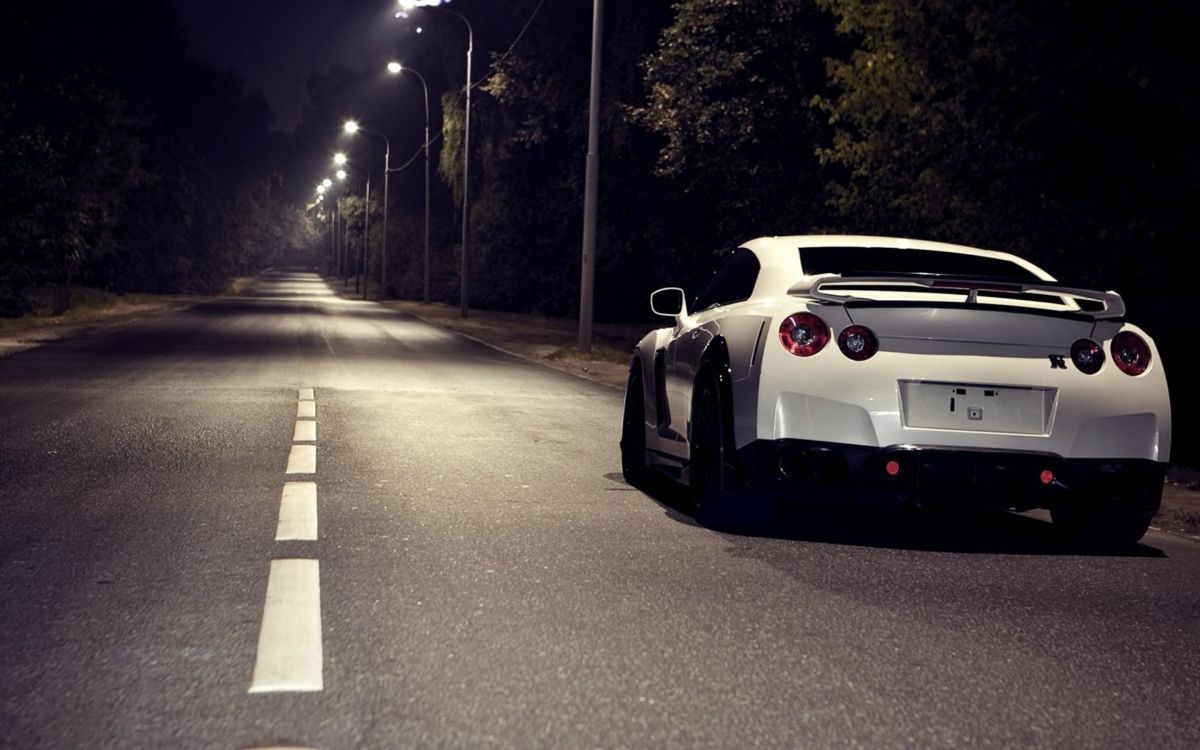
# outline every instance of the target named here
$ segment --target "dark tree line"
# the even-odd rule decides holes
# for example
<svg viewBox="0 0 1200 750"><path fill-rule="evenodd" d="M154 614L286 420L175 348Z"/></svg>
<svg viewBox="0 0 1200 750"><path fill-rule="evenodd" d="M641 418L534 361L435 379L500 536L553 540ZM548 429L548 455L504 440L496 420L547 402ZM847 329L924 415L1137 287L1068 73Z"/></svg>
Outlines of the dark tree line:
<svg viewBox="0 0 1200 750"><path fill-rule="evenodd" d="M20 315L31 307L31 289L56 286L55 309L67 309L72 284L87 284L115 291L216 293L233 277L260 268L285 251L308 242L311 230L301 211L283 199L279 162L284 153L282 137L269 131L271 114L262 98L246 94L236 76L189 61L176 19L164 0L131 0L117 6L68 0L52 3L8 3L0 13L0 162L7 166L0 184L0 315Z"/></svg>
<svg viewBox="0 0 1200 750"><path fill-rule="evenodd" d="M601 154L600 308L608 319L641 316L645 287L670 280L697 281L709 253L759 234L841 231L898 234L1018 251L1070 281L1118 288L1139 299L1178 282L1168 268L1184 256L1194 229L1197 164L1197 55L1191 42L1200 25L1193 5L1119 0L1101 5L1067 0L646 0L607 3ZM473 297L480 305L570 314L577 303L592 0L454 1L450 6L472 19L476 32L471 201ZM461 190L463 34L456 23L432 24L433 11L419 11L428 30L419 44L397 41L430 81L440 183L436 188L438 251L443 259L456 251ZM313 102L293 143L296 154L330 150L345 113L366 112L410 153L420 147L419 88L414 80L379 83L380 72L336 71L312 83ZM393 291L413 295L410 246L418 244L422 189L419 162L393 180ZM457 288L447 277L438 287L449 300ZM457 262L443 262L441 272L454 276ZM293 180L309 191L315 175Z"/></svg>

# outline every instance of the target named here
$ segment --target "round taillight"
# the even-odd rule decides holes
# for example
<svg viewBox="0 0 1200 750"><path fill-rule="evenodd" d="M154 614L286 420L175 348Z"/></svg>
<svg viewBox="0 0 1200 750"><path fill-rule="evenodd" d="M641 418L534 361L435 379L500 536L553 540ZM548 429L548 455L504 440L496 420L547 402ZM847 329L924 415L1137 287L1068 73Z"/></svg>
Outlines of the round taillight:
<svg viewBox="0 0 1200 750"><path fill-rule="evenodd" d="M1114 362L1121 371L1131 376L1136 376L1145 372L1150 365L1151 355L1148 344L1138 335L1130 331L1121 331L1111 341L1111 351Z"/></svg>
<svg viewBox="0 0 1200 750"><path fill-rule="evenodd" d="M878 350L878 340L874 333L868 328L858 325L852 325L842 330L838 338L838 345L843 354L852 360L861 361L871 358Z"/></svg>
<svg viewBox="0 0 1200 750"><path fill-rule="evenodd" d="M828 327L821 318L813 314L805 312L794 314L784 319L779 328L779 338L782 345L793 355L803 357L812 356L821 350L829 342L830 332Z"/></svg>
<svg viewBox="0 0 1200 750"><path fill-rule="evenodd" d="M1095 374L1103 367L1105 360L1105 355L1102 347L1097 343L1089 339L1079 339L1071 346L1071 358L1078 369L1085 374Z"/></svg>

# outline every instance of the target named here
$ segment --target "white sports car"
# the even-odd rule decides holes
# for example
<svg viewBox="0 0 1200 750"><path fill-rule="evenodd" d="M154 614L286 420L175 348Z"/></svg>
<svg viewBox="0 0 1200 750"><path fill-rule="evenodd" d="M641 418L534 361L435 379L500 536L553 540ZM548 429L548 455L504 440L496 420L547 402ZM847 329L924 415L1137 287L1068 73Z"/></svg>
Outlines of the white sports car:
<svg viewBox="0 0 1200 750"><path fill-rule="evenodd" d="M1117 293L1065 287L1036 265L1010 254L942 243L869 236L792 236L757 238L732 251L690 307L681 288L660 289L651 295L651 309L675 322L643 337L632 357L625 402L621 447L624 474L635 484L658 472L689 486L698 519L709 525L734 527L749 509L749 497L862 498L927 505L942 503L1015 509L1049 508L1056 526L1077 542L1108 547L1132 544L1142 537L1159 506L1172 435L1168 387L1154 341L1125 319L1125 306Z"/></svg>

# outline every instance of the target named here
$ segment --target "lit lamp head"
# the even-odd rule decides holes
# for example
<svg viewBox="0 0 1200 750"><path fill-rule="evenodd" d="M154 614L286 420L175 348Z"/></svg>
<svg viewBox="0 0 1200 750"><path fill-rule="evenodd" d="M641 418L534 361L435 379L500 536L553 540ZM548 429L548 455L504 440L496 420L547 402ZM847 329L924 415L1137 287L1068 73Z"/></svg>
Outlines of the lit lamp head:
<svg viewBox="0 0 1200 750"><path fill-rule="evenodd" d="M345 133L350 134L354 134L358 131L359 127L357 122L353 120L347 120L344 124L343 129Z"/></svg>
<svg viewBox="0 0 1200 750"><path fill-rule="evenodd" d="M340 180L345 180L347 176L347 172L343 169L339 169L336 173L336 177Z"/></svg>
<svg viewBox="0 0 1200 750"><path fill-rule="evenodd" d="M333 183L331 179L327 178L325 178L322 183L322 187L327 188L331 187Z"/></svg>
<svg viewBox="0 0 1200 750"><path fill-rule="evenodd" d="M392 61L387 64L387 68L388 72L394 75L402 72L403 68L402 64L396 61Z"/></svg>
<svg viewBox="0 0 1200 750"><path fill-rule="evenodd" d="M325 184L319 184L317 187L317 193L322 196L326 192L327 188Z"/></svg>
<svg viewBox="0 0 1200 750"><path fill-rule="evenodd" d="M340 152L334 155L334 160L335 164L339 166L345 165L347 162L347 158L345 154Z"/></svg>
<svg viewBox="0 0 1200 750"><path fill-rule="evenodd" d="M394 14L395 18L407 18L410 12L421 6L430 7L439 5L447 0L398 0L398 7Z"/></svg>

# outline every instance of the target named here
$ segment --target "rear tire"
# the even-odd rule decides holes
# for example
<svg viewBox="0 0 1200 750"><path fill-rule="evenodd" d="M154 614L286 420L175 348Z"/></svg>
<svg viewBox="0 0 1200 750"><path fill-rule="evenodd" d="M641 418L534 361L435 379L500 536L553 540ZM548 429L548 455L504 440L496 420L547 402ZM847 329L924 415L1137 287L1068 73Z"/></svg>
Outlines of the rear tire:
<svg viewBox="0 0 1200 750"><path fill-rule="evenodd" d="M1051 509L1051 515L1054 525L1068 543L1084 549L1096 551L1120 551L1133 546L1145 535L1161 504L1162 482L1152 482L1141 488L1121 495L1093 497L1086 501L1060 505Z"/></svg>
<svg viewBox="0 0 1200 750"><path fill-rule="evenodd" d="M730 531L746 530L764 521L757 513L750 512L753 506L749 501L737 467L731 427L726 417L726 393L720 375L708 370L701 374L693 393L688 473L694 516L701 524L714 529Z"/></svg>
<svg viewBox="0 0 1200 750"><path fill-rule="evenodd" d="M640 364L635 363L631 369L627 383L623 414L622 433L620 443L623 476L629 485L639 487L645 483L648 472L645 461L646 454L644 391Z"/></svg>

